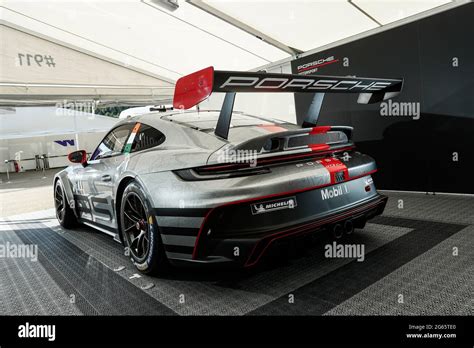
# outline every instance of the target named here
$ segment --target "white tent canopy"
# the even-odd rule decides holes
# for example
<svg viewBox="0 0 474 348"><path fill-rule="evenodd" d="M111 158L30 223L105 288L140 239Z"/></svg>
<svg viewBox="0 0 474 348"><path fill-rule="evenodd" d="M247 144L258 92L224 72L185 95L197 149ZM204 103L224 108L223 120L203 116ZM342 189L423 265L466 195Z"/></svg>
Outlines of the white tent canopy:
<svg viewBox="0 0 474 348"><path fill-rule="evenodd" d="M450 2L443 0L400 1L392 0L331 0L315 1L307 0L285 1L278 0L264 1L243 0L239 1L206 0L205 3L256 29L289 46L304 52L357 34L416 14Z"/></svg>
<svg viewBox="0 0 474 348"><path fill-rule="evenodd" d="M4 104L26 103L39 100L50 102L66 98L95 99L108 102L121 100L137 104L170 100L174 81L181 76L210 65L222 70L248 70L292 57L296 54L313 49L451 2L444 0L393 1L345 0L311 1L247 0L228 1L218 0L179 0L63 1L41 0L35 1L3 0L0 6L0 38L2 42L0 60L0 99L7 100ZM19 54L48 56L55 55L63 59L55 69L34 68L18 69ZM171 12L162 2L178 3L179 8ZM80 89L71 86L85 87Z"/></svg>

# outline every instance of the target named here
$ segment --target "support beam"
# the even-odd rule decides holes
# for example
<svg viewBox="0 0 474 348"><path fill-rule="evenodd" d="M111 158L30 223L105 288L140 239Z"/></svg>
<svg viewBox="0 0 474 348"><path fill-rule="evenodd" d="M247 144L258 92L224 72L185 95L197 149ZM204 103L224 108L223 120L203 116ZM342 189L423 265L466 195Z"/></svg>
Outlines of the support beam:
<svg viewBox="0 0 474 348"><path fill-rule="evenodd" d="M319 118L320 112L322 107L322 103L324 98L324 93L315 93L313 97L312 101L310 105L306 116L303 122L302 127L303 128L312 127L316 126Z"/></svg>
<svg viewBox="0 0 474 348"><path fill-rule="evenodd" d="M370 19L374 22L380 27L383 26L381 25L383 24L378 21L371 15L364 10L359 6L352 1L353 0L348 0L349 3L353 6L359 11Z"/></svg>
<svg viewBox="0 0 474 348"><path fill-rule="evenodd" d="M253 36L254 36L270 45L271 45L293 56L303 53L303 51L289 46L269 36L246 24L228 15L209 5L201 0L185 0L190 4L238 28L239 29L244 31Z"/></svg>
<svg viewBox="0 0 474 348"><path fill-rule="evenodd" d="M224 139L227 139L230 126L233 109L235 98L236 92L228 92L226 94L216 127L215 132L216 135Z"/></svg>

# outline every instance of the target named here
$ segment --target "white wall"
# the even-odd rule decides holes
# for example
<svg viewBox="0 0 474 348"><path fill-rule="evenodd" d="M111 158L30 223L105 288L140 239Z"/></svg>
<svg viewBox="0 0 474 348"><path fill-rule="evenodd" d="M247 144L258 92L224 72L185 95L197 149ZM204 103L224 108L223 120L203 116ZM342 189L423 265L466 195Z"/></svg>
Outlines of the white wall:
<svg viewBox="0 0 474 348"><path fill-rule="evenodd" d="M108 130L116 123L117 119L93 114L52 107L24 107L20 108L0 108L0 172L6 172L5 160L21 159L21 164L24 170L35 169L36 165L34 160L35 155L47 154L50 158L49 162L50 168L68 166L67 154L78 149L84 149L88 152L92 152ZM9 171L13 170L13 164L9 163ZM56 158L52 156L61 156Z"/></svg>

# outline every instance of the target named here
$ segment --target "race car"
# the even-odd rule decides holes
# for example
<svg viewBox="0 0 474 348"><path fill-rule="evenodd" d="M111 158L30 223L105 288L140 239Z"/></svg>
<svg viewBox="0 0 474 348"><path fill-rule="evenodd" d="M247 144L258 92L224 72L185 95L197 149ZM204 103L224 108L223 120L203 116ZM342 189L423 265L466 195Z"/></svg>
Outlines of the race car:
<svg viewBox="0 0 474 348"><path fill-rule="evenodd" d="M109 234L122 243L136 268L146 274L170 271L170 265L210 264L249 267L255 266L276 242L329 230L338 238L364 226L367 220L383 212L387 199L376 191L371 175L377 170L373 158L356 151L352 138L352 128L345 126L318 126L317 121L324 93L359 93L358 103L378 102L397 95L402 87L403 79L387 79L279 74L252 72L217 71L210 67L178 79L176 85L172 111L151 113L119 121L104 138L89 158L84 150L69 153L69 160L75 164L59 172L54 178L54 196L57 219L63 227L70 228L81 222ZM236 92L296 92L313 93L314 99L304 123L300 125L233 111ZM212 92L226 92L222 109L215 111L189 110L210 96Z"/></svg>

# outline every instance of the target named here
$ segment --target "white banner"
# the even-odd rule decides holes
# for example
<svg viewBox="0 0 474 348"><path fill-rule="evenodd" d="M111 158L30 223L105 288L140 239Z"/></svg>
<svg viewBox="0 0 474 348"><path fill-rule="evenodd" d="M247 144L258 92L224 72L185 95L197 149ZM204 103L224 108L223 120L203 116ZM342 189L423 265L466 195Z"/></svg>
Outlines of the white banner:
<svg viewBox="0 0 474 348"><path fill-rule="evenodd" d="M116 64L44 39L5 25L0 25L0 105L21 105L52 104L60 102L75 100L97 100L103 103L145 104L171 101L174 89L173 84L143 73L135 71L123 64Z"/></svg>

